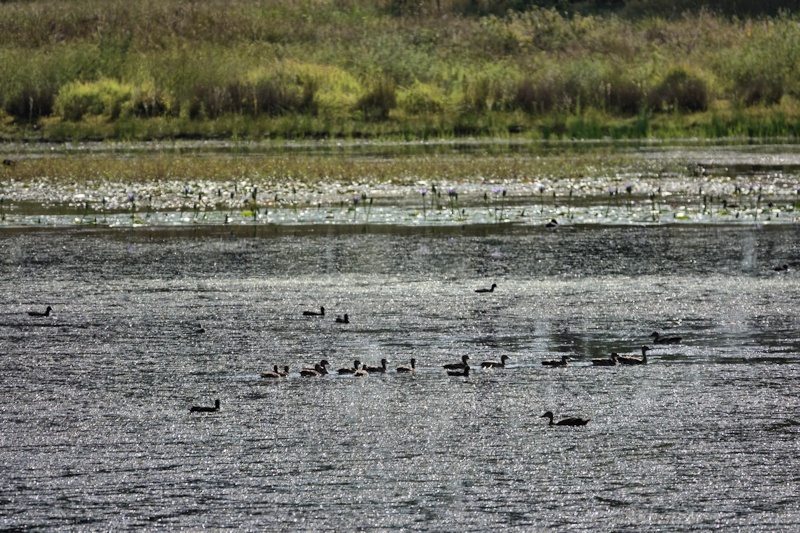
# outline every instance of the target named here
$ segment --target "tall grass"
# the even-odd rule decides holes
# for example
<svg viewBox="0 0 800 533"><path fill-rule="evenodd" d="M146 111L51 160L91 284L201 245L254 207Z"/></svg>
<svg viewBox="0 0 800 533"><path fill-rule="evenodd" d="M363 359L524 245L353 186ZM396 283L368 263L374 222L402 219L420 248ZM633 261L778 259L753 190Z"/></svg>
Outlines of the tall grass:
<svg viewBox="0 0 800 533"><path fill-rule="evenodd" d="M682 15L663 8L672 17L568 14L553 9L497 10L469 1L330 0L310 2L283 0L142 1L102 0L0 2L0 121L4 135L55 139L108 137L141 138L214 135L249 137L348 137L387 136L410 138L449 135L604 136L678 135L702 131L715 135L744 129L758 133L796 131L800 116L800 15L785 12L775 17L730 19L703 11ZM645 12L637 2L629 1L627 12ZM502 4L519 9L513 1Z"/></svg>

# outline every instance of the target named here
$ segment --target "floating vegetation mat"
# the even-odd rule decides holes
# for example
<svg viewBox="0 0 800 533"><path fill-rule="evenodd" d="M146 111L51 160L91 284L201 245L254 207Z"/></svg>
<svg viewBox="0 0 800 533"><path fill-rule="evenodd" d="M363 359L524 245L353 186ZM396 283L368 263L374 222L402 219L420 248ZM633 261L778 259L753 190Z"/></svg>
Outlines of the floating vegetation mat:
<svg viewBox="0 0 800 533"><path fill-rule="evenodd" d="M258 225L334 225L371 224L417 226L509 224L523 225L568 224L792 224L800 221L800 151L796 145L742 146L591 146L567 144L552 146L489 143L485 145L388 145L354 146L342 151L317 146L237 149L188 145L172 152L156 147L149 151L138 145L128 150L91 147L34 152L7 159L0 174L0 227L101 225L105 226Z"/></svg>

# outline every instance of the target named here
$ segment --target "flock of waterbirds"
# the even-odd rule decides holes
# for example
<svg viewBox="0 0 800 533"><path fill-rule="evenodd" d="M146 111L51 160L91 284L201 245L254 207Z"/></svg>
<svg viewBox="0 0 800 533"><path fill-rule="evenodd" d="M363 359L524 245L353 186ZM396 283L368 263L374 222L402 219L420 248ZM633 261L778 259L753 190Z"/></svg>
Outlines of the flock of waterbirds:
<svg viewBox="0 0 800 533"><path fill-rule="evenodd" d="M339 375L350 375L354 377L367 377L371 374L385 374L390 372L387 359L382 358L379 365L369 366L358 359L354 360L352 366L342 367L335 371ZM623 356L614 351L609 357L591 359L591 366L642 365L647 364L647 352L652 349L644 344L641 348L642 357ZM470 355L463 355L460 361L443 365L446 375L454 377L470 377ZM301 368L298 375L305 378L322 377L331 373L329 360L323 359L313 365ZM578 417L569 417L554 422L554 414L548 410L540 417L549 418L549 426L584 426L591 420ZM271 370L260 373L262 379L278 379L290 377L291 372L288 364L281 368L276 363ZM499 360L486 360L479 363L483 370L504 369L510 356L503 354ZM683 337L673 336L664 336L654 331L650 336L655 344L680 344ZM220 410L220 400L216 398L214 406L194 405L188 410L193 413L212 413ZM568 367L572 359L564 354L560 359L541 361L541 365L547 367ZM417 369L417 358L411 358L409 364L396 366L394 371L399 374L414 374ZM53 310L51 306L47 306L45 311L29 311L27 315L37 318L48 318ZM321 318L326 317L324 305L317 311L305 311L301 314L306 317ZM335 316L334 323L349 324L349 314ZM476 293L492 293L498 286L494 282L490 288L480 288L475 290ZM195 333L204 333L204 329L199 326Z"/></svg>

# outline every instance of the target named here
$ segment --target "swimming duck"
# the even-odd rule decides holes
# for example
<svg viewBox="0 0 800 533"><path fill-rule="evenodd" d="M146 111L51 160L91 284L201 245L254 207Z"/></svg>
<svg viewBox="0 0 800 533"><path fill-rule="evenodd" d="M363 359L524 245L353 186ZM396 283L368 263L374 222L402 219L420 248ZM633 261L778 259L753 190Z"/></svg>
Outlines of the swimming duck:
<svg viewBox="0 0 800 533"><path fill-rule="evenodd" d="M646 346L641 346L642 354L642 358L638 358L627 356L617 356L617 363L625 365L639 365L647 363L647 359L646 352L650 350L650 347Z"/></svg>
<svg viewBox="0 0 800 533"><path fill-rule="evenodd" d="M381 373L385 373L387 369L387 366L388 362L385 358L381 360L381 366L369 366L365 367L365 370L371 373L374 372Z"/></svg>
<svg viewBox="0 0 800 533"><path fill-rule="evenodd" d="M541 417L549 419L549 426L583 426L587 424L591 419L585 419L577 417L570 417L554 422L554 414L550 411L546 411Z"/></svg>
<svg viewBox="0 0 800 533"><path fill-rule="evenodd" d="M414 373L415 371L416 359L411 357L410 361L410 365L406 366L399 366L396 368L396 372L401 373Z"/></svg>
<svg viewBox="0 0 800 533"><path fill-rule="evenodd" d="M273 370L261 373L261 378L270 378L270 379L286 377L287 374L282 373L278 368L278 365L274 365Z"/></svg>
<svg viewBox="0 0 800 533"><path fill-rule="evenodd" d="M462 355L461 362L457 363L451 363L443 365L443 368L450 370L459 370L463 369L468 366L467 361L470 359L468 355Z"/></svg>
<svg viewBox="0 0 800 533"><path fill-rule="evenodd" d="M677 344L682 341L682 337L676 336L666 337L662 336L657 332L653 332L650 336L654 339L654 343L659 344Z"/></svg>
<svg viewBox="0 0 800 533"><path fill-rule="evenodd" d="M353 367L349 368L347 367L341 368L337 370L337 373L341 375L348 374L353 374L358 370L362 363L358 360L354 360L354 362Z"/></svg>
<svg viewBox="0 0 800 533"><path fill-rule="evenodd" d="M544 225L547 228L554 229L558 227L558 222L556 219L552 219Z"/></svg>
<svg viewBox="0 0 800 533"><path fill-rule="evenodd" d="M319 363L315 364L313 368L307 367L303 368L300 372L300 375L304 377L315 377L324 375L328 374L327 366L329 366L329 362L323 358Z"/></svg>
<svg viewBox="0 0 800 533"><path fill-rule="evenodd" d="M305 311L303 312L303 316L324 316L325 314L325 309L324 307L320 307L320 312L310 311Z"/></svg>
<svg viewBox="0 0 800 533"><path fill-rule="evenodd" d="M459 377L468 377L470 372L470 368L469 366L465 366L462 370L448 370L447 372L448 376Z"/></svg>
<svg viewBox="0 0 800 533"><path fill-rule="evenodd" d="M560 360L545 360L540 363L544 366L555 367L564 367L568 366L570 359L567 355L563 355Z"/></svg>
<svg viewBox="0 0 800 533"><path fill-rule="evenodd" d="M190 412L217 412L220 408L220 400L216 398L214 407L204 406L194 406L190 408Z"/></svg>
<svg viewBox="0 0 800 533"><path fill-rule="evenodd" d="M612 352L608 358L595 358L591 360L593 366L617 366L617 361L618 355L616 352Z"/></svg>
<svg viewBox="0 0 800 533"><path fill-rule="evenodd" d="M50 314L52 310L51 306L47 306L46 310L43 312L34 311L30 311L29 310L28 315L34 317L49 317Z"/></svg>
<svg viewBox="0 0 800 533"><path fill-rule="evenodd" d="M348 314L344 314L342 318L342 316L337 316L335 320L336 324L337 323L349 324L349 318Z"/></svg>
<svg viewBox="0 0 800 533"><path fill-rule="evenodd" d="M484 288L476 289L475 292L478 293L492 293L497 286L497 284L493 283L489 289Z"/></svg>
<svg viewBox="0 0 800 533"><path fill-rule="evenodd" d="M505 354L501 356L500 361L488 360L481 363L481 368L504 368L507 360L511 358Z"/></svg>

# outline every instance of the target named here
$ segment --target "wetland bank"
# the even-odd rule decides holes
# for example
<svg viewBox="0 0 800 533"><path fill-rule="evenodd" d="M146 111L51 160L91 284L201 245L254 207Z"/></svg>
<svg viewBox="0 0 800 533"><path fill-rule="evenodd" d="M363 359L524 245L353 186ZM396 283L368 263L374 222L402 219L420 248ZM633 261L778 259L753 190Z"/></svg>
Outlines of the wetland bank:
<svg viewBox="0 0 800 533"><path fill-rule="evenodd" d="M295 147L191 144L161 148L92 146L6 147L2 178L0 358L0 382L5 392L0 439L0 527L12 529L200 529L621 530L796 529L800 523L797 500L800 423L795 385L800 375L800 243L797 218L799 151L795 145L632 144L613 148L582 143L537 145L469 142L412 146L315 144ZM299 369L324 358L337 367L389 360L389 371L360 380L349 376L299 377ZM654 330L684 338L678 345L654 345L642 366L593 367L592 358L638 354ZM582 428L547 427L545 412L592 419ZM449 377L441 366L467 355L475 367L468 377ZM480 361L509 356L506 369L481 370ZM261 379L275 365L290 365L287 379ZM192 405L212 405L218 397L222 408L214 413L189 413ZM565 368L545 368L540 361L570 357ZM393 372L413 358L418 362L413 375ZM325 317L303 317L303 310L325 308ZM48 305L54 309L47 318L27 315ZM494 293L474 292L497 283ZM350 324L333 321L347 312Z"/></svg>

